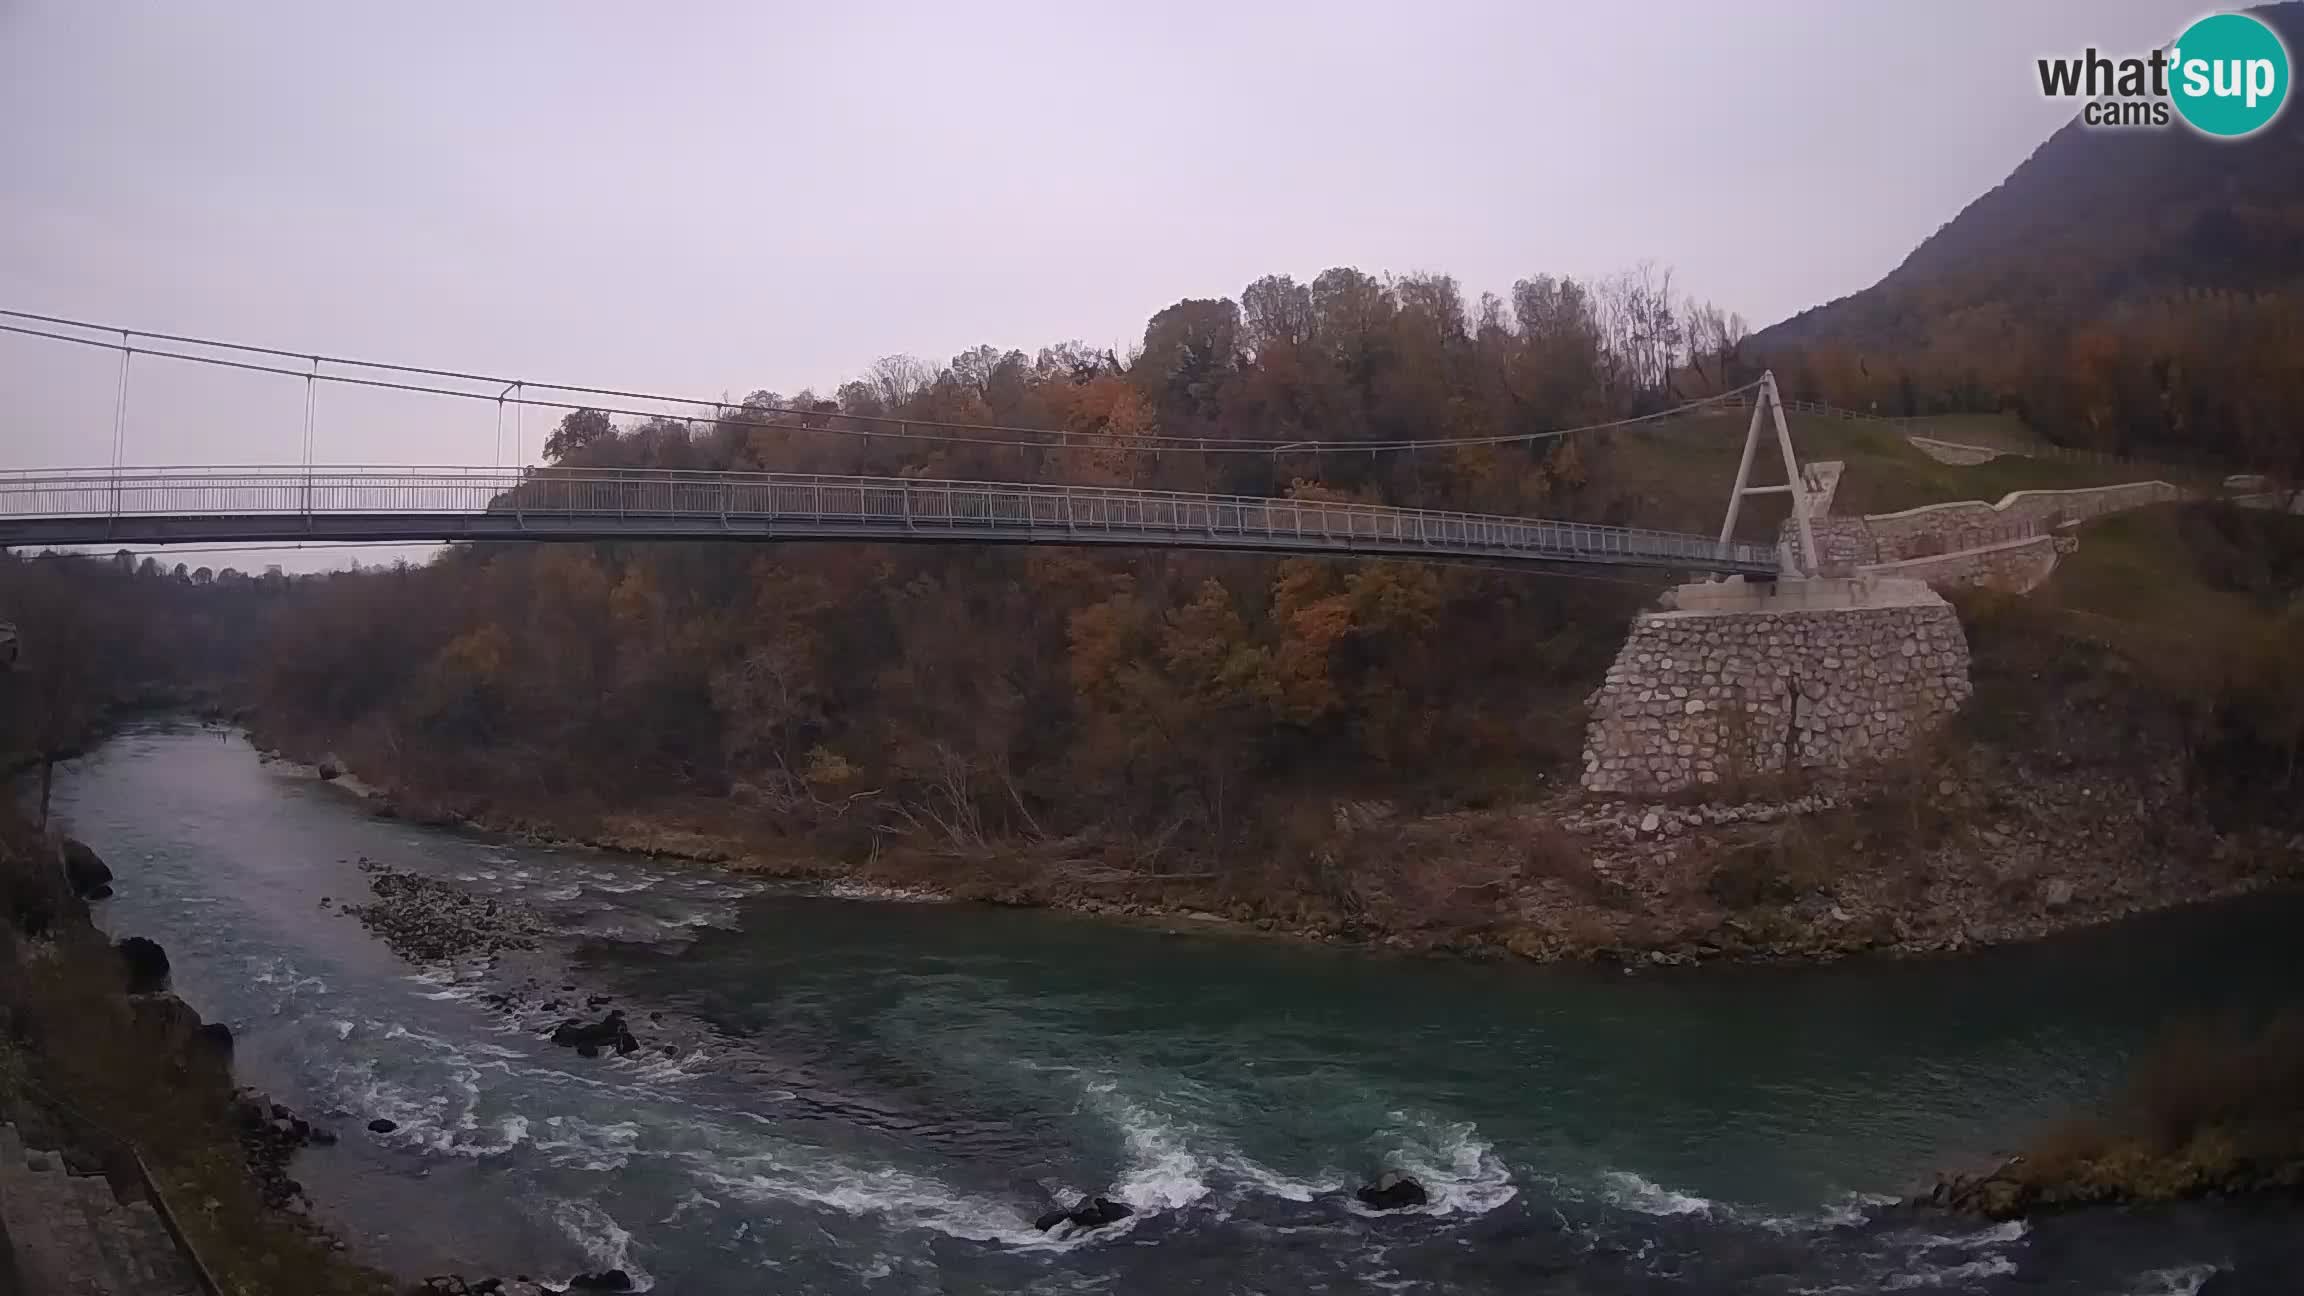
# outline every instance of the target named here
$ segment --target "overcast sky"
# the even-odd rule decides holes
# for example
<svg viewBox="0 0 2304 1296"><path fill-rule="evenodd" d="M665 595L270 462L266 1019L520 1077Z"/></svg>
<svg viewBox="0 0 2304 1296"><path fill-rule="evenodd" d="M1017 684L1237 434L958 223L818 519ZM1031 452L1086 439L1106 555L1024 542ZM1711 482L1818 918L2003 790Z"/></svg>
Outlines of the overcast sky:
<svg viewBox="0 0 2304 1296"><path fill-rule="evenodd" d="M1648 257L1676 268L1682 286L1763 324L1866 285L2023 159L2071 111L2040 96L2032 59L2087 46L2134 51L2168 38L2201 10L2189 0L1948 0L1893 5L1832 0L1457 3L1453 0L1131 4L382 3L0 0L0 306L413 363L706 395L830 388L891 351L941 360L979 341L1028 349L1071 338L1125 349L1153 311L1183 297L1231 295L1265 272L1444 270L1475 296L1536 272L1599 274ZM280 380L188 378L149 368L131 386L129 462L295 461L302 393ZM0 337L0 467L109 462L113 358ZM323 394L319 458L337 462L490 462L494 412Z"/></svg>

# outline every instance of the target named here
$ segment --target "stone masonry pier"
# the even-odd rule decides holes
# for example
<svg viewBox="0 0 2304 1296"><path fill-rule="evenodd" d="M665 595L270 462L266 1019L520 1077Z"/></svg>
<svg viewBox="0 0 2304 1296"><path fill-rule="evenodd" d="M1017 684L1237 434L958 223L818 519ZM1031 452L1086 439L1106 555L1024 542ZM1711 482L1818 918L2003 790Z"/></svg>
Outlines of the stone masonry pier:
<svg viewBox="0 0 2304 1296"><path fill-rule="evenodd" d="M1970 696L1968 645L1953 609L1921 581L1863 577L1748 584L1740 579L1683 585L1666 596L1666 610L1641 613L1600 689L1591 696L1582 786L1599 794L1661 795L1732 779L1809 769L1842 770L1896 755L1949 718Z"/></svg>

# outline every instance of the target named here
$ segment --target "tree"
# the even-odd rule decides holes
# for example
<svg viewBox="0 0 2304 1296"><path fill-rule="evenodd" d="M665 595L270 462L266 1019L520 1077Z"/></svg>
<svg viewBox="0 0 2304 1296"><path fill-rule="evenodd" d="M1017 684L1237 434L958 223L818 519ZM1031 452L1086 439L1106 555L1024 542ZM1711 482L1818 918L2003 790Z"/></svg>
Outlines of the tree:
<svg viewBox="0 0 2304 1296"><path fill-rule="evenodd" d="M1276 349L1301 347L1310 341L1313 324L1313 307L1310 287L1297 284L1289 275L1263 276L1247 286L1241 296L1242 340L1259 361L1266 361Z"/></svg>
<svg viewBox="0 0 2304 1296"><path fill-rule="evenodd" d="M1240 363L1240 309L1229 299L1186 299L1158 312L1146 326L1142 351L1131 372L1146 389L1182 412L1196 414L1214 413L1224 383Z"/></svg>
<svg viewBox="0 0 2304 1296"><path fill-rule="evenodd" d="M867 381L881 408L889 414L901 413L904 407L926 391L935 380L937 374L926 362L907 354L893 354L876 361L870 370Z"/></svg>
<svg viewBox="0 0 2304 1296"><path fill-rule="evenodd" d="M573 411L564 416L545 442L544 452L546 459L563 464L592 446L612 440L616 434L614 424L606 413L596 409L585 408Z"/></svg>

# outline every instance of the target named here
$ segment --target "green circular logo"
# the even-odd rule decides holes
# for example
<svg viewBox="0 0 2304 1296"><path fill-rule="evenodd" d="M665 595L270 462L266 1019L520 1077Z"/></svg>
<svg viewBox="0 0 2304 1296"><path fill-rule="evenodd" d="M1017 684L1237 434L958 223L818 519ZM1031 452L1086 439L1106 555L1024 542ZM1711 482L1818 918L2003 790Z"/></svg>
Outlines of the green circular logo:
<svg viewBox="0 0 2304 1296"><path fill-rule="evenodd" d="M2276 33L2267 24L2247 14L2229 13L2202 18L2187 29L2170 48L2169 90L2176 109L2188 124L2208 135L2233 139L2263 128L2278 114L2288 94L2292 70L2287 50Z"/></svg>

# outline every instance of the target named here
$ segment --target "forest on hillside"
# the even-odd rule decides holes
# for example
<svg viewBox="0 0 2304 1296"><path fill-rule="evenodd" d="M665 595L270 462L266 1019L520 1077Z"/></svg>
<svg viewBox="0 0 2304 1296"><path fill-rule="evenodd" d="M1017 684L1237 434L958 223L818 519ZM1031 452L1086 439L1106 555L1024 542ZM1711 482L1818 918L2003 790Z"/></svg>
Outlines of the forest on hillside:
<svg viewBox="0 0 2304 1296"><path fill-rule="evenodd" d="M732 796L757 822L844 834L863 849L889 835L965 852L999 839L1058 840L1107 831L1138 841L1147 860L1223 857L1284 829L1296 797L1315 819L1337 794L1458 802L1572 770L1581 742L1580 700L1655 578L1540 579L1470 567L1209 555L835 545L599 544L582 546L461 546L426 567L341 573L304 582L270 649L257 703L265 732L294 746L334 748L363 774L462 812L550 816L611 804ZM1668 272L1647 267L1592 284L1540 276L1469 303L1453 279L1329 270L1307 284L1269 276L1231 300L1185 300L1156 314L1128 357L1062 344L1031 354L980 346L938 366L894 356L831 395L762 393L714 420L616 420L595 409L567 414L547 445L559 465L799 471L1116 484L1303 495L1607 518L1630 507L1607 483L1605 439L1311 456L1156 450L1149 439L1417 441L1543 431L1646 410L1745 381L1735 317L1676 295ZM886 418L1062 430L1064 446L977 445L860 435Z"/></svg>

